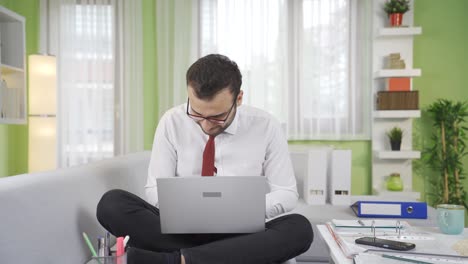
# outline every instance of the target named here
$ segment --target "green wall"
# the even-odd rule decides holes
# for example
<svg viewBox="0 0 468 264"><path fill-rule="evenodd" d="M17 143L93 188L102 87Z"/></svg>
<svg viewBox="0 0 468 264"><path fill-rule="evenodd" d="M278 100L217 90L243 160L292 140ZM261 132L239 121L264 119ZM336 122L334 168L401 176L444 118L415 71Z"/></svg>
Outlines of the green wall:
<svg viewBox="0 0 468 264"><path fill-rule="evenodd" d="M466 49L468 42L468 18L466 14L468 7L468 1L462 0L439 1L435 0L415 0L415 25L422 27L422 35L416 37L414 44L414 68L422 68L422 76L413 80L414 87L420 91L420 106L423 110L422 117L414 121L414 148L423 149L429 145L430 138L431 124L425 109L438 98L442 98L454 100L468 100L468 53ZM434 173L427 169L427 165L421 161L415 161L413 181L414 188L424 194L430 191L429 185L425 183L425 177L434 177ZM465 172L468 172L468 159L464 159ZM466 178L463 183L468 191L468 181Z"/></svg>
<svg viewBox="0 0 468 264"><path fill-rule="evenodd" d="M0 177L11 175L14 175L27 172L28 168L28 129L27 125L10 125L0 124ZM35 0L0 0L0 5L13 11L26 18L26 53L27 55L38 52L39 13L39 1Z"/></svg>

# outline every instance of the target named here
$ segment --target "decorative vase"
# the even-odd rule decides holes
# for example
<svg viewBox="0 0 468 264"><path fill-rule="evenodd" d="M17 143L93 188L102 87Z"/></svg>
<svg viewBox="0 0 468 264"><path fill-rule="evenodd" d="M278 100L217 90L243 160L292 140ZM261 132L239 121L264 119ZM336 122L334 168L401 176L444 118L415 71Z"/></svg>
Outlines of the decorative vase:
<svg viewBox="0 0 468 264"><path fill-rule="evenodd" d="M400 174L396 173L392 173L387 181L387 190L392 191L402 191L403 189L403 182L401 178L400 179Z"/></svg>
<svg viewBox="0 0 468 264"><path fill-rule="evenodd" d="M399 151L401 148L401 141L392 141L391 139L390 144L391 142L391 147L392 151Z"/></svg>
<svg viewBox="0 0 468 264"><path fill-rule="evenodd" d="M394 27L398 27L401 26L403 17L403 14L401 13L391 13L393 14L389 14L389 16L390 26Z"/></svg>

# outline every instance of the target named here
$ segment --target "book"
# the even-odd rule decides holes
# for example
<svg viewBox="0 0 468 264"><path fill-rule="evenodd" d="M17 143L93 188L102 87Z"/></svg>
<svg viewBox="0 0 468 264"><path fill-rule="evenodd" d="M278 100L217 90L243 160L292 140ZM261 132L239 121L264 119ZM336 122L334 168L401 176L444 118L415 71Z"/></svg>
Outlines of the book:
<svg viewBox="0 0 468 264"><path fill-rule="evenodd" d="M386 90L389 91L410 91L411 85L411 79L407 77L402 77L404 78L398 77L394 77L396 78L387 78L386 85Z"/></svg>

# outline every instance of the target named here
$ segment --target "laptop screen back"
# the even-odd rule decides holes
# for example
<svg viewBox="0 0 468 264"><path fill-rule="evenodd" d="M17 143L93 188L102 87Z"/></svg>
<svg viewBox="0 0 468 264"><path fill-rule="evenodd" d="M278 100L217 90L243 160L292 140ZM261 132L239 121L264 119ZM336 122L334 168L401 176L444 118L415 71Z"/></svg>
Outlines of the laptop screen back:
<svg viewBox="0 0 468 264"><path fill-rule="evenodd" d="M157 179L159 205L162 233L167 234L212 233L251 233L265 230L265 205L266 179L262 176L217 176L215 177L184 177L162 178Z"/></svg>

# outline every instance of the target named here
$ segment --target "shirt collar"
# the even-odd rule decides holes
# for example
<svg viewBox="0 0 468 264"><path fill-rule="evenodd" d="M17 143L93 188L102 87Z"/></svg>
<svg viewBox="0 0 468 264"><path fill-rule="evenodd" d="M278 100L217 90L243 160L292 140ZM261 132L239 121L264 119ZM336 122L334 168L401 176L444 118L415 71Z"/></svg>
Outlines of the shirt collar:
<svg viewBox="0 0 468 264"><path fill-rule="evenodd" d="M223 133L227 133L232 135L236 134L238 127L238 121L240 113L239 108L240 110L240 106L238 107L236 107L236 114L232 122L223 132Z"/></svg>

